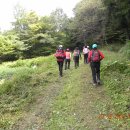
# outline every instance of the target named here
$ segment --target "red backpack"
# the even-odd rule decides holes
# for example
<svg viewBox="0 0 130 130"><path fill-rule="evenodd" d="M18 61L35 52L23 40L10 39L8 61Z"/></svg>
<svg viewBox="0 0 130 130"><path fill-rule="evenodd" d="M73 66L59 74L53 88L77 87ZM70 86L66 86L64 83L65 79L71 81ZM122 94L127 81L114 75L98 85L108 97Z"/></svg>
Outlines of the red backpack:
<svg viewBox="0 0 130 130"><path fill-rule="evenodd" d="M65 57L64 52L63 50L57 50L55 54L55 56L57 59L61 59Z"/></svg>
<svg viewBox="0 0 130 130"><path fill-rule="evenodd" d="M92 54L91 59L92 62L99 62L100 60L100 55L98 50L92 50Z"/></svg>

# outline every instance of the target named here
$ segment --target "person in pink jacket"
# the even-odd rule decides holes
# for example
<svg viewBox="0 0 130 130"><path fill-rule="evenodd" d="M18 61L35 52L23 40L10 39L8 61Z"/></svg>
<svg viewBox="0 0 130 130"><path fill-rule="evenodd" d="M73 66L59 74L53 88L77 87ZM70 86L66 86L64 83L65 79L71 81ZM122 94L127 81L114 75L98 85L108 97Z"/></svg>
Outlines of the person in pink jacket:
<svg viewBox="0 0 130 130"><path fill-rule="evenodd" d="M83 49L84 60L84 64L87 64L88 55L89 51L89 46L87 46L85 45Z"/></svg>
<svg viewBox="0 0 130 130"><path fill-rule="evenodd" d="M65 54L66 55L65 58L65 70L68 69L70 69L70 65L71 57L71 53L69 49L70 48L67 48Z"/></svg>

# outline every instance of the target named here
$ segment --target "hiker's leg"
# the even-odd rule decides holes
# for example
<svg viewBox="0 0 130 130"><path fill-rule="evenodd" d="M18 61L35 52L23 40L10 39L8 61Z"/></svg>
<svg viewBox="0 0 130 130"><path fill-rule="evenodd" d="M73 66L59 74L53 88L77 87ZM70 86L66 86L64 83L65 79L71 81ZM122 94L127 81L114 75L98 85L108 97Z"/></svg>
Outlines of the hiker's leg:
<svg viewBox="0 0 130 130"><path fill-rule="evenodd" d="M74 57L74 63L75 69L77 65L76 61L76 57Z"/></svg>
<svg viewBox="0 0 130 130"><path fill-rule="evenodd" d="M65 59L65 71L67 68L67 59Z"/></svg>
<svg viewBox="0 0 130 130"><path fill-rule="evenodd" d="M97 83L96 80L96 72L94 63L90 63L91 69L92 71L93 83Z"/></svg>
<svg viewBox="0 0 130 130"><path fill-rule="evenodd" d="M68 59L68 69L70 69L70 59Z"/></svg>
<svg viewBox="0 0 130 130"><path fill-rule="evenodd" d="M84 65L86 62L86 57L84 53Z"/></svg>
<svg viewBox="0 0 130 130"><path fill-rule="evenodd" d="M97 62L96 65L96 71L97 81L100 82L100 62Z"/></svg>
<svg viewBox="0 0 130 130"><path fill-rule="evenodd" d="M88 52L86 55L86 63L88 63L88 59L87 61L88 57Z"/></svg>
<svg viewBox="0 0 130 130"><path fill-rule="evenodd" d="M60 62L58 61L57 60L58 66L59 72L60 70Z"/></svg>
<svg viewBox="0 0 130 130"><path fill-rule="evenodd" d="M64 75L63 74L63 62L60 62L60 76Z"/></svg>
<svg viewBox="0 0 130 130"><path fill-rule="evenodd" d="M63 66L64 62L65 61L61 62L61 69L62 71L61 70L62 74L61 74L63 77Z"/></svg>
<svg viewBox="0 0 130 130"><path fill-rule="evenodd" d="M76 57L75 59L76 65L76 69L78 66L78 57Z"/></svg>
<svg viewBox="0 0 130 130"><path fill-rule="evenodd" d="M79 67L79 55L77 58L77 67Z"/></svg>
<svg viewBox="0 0 130 130"><path fill-rule="evenodd" d="M87 62L87 54L85 54L85 65Z"/></svg>
<svg viewBox="0 0 130 130"><path fill-rule="evenodd" d="M74 64L75 62L75 68L77 68L77 63L75 59Z"/></svg>

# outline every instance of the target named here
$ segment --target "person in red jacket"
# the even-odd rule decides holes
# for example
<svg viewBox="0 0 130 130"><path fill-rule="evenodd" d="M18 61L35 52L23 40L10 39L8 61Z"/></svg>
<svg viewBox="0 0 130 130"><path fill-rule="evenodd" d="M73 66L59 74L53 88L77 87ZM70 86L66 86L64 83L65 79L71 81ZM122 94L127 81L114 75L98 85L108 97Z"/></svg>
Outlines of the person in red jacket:
<svg viewBox="0 0 130 130"><path fill-rule="evenodd" d="M66 56L65 51L63 49L63 45L59 45L58 50L57 48L56 52L54 56L57 58L57 62L59 67L59 74L62 78L63 74L63 68L64 60Z"/></svg>
<svg viewBox="0 0 130 130"><path fill-rule="evenodd" d="M93 44L92 47L92 49L89 53L88 58L88 62L90 62L91 69L92 71L93 83L94 87L97 83L99 86L100 82L100 62L104 57L103 53L99 50L97 48L97 44Z"/></svg>

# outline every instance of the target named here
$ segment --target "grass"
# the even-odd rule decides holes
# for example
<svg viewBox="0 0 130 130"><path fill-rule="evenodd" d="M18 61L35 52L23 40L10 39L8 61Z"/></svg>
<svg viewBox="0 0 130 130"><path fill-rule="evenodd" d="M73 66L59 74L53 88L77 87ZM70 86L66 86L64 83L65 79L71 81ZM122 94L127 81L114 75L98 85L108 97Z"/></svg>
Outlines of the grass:
<svg viewBox="0 0 130 130"><path fill-rule="evenodd" d="M53 81L55 81L57 77L57 69L55 69L56 64L55 60L53 56L49 56L51 57L41 57L28 60L19 60L15 62L11 62L3 63L0 67L0 73L1 77L0 86L0 117L1 115L0 122L0 128L8 129L9 127L10 126L14 124L20 117L24 115L24 110L25 112L28 108L27 109L28 104L30 104L35 101L36 97L47 85Z"/></svg>
<svg viewBox="0 0 130 130"><path fill-rule="evenodd" d="M111 102L110 100L109 104L105 98L103 104L99 99L96 105L99 107L95 110L94 105L95 99L90 98L97 98L97 91L102 91L100 90L91 89L92 86L89 86L89 82L87 88L84 85L84 81L86 77L82 78L82 73L85 77L87 72L84 71L85 67L77 69L72 69L71 71L67 71L65 76L62 79L61 85L63 85L63 89L59 95L53 103L51 107L51 111L46 124L43 129L50 130L50 129L55 130L67 130L65 129L87 130L86 123L92 115L91 111L92 112L96 111L96 114L100 112L100 113L108 115L113 114L120 114L125 115L129 114L130 110L130 106L129 102L130 96L130 64L126 57L124 57L121 53L113 52L109 50L102 51L105 55L105 59L102 61L101 68L101 79L103 79L104 86L106 97L110 97ZM29 107L32 103L35 104L35 101L39 95L43 92L46 87L49 87L49 83L50 84L57 81L58 77L57 75L58 71L56 68L56 62L53 56L47 57L41 57L28 60L19 60L15 62L11 62L3 63L0 67L0 117L1 115L0 122L0 128L8 129L29 111ZM102 120L108 120L112 124L110 127L115 130L118 129L129 129L130 119L127 117L122 119L116 118L109 119L109 118ZM76 105L83 101L82 110L75 110L81 108ZM81 116L85 119L82 124L82 119L76 118ZM91 73L88 73L87 76L90 77ZM80 114L83 112L89 112L84 114ZM79 112L76 111L79 111L80 115L75 115ZM93 128L92 120L90 121L91 124ZM88 97L84 101L83 98ZM100 99L100 93L98 98ZM90 99L90 104L85 101L89 102ZM93 118L95 115L93 112ZM87 83L90 79L89 77ZM87 119L87 114L89 116ZM94 110L91 110L92 107ZM85 109L89 108L89 110Z"/></svg>
<svg viewBox="0 0 130 130"><path fill-rule="evenodd" d="M109 121L114 124L113 127L113 129L130 129L130 118L127 116L125 115L129 115L130 109L129 110L130 103L129 101L130 97L130 93L129 95L130 89L130 79L130 68L129 63L126 56L125 58L123 54L122 56L122 53L116 53L109 51L104 51L105 55L105 60L103 61L102 68L102 72L101 74L103 79L106 92L111 99L111 104L104 106L105 107L101 106L99 107L102 109L102 113L109 115L111 114L116 115L118 114L125 117L125 118L120 119L118 118L114 118L114 117Z"/></svg>
<svg viewBox="0 0 130 130"><path fill-rule="evenodd" d="M81 80L79 80L81 76L80 74L80 70L76 69L78 70L72 70L72 72L68 72L68 76L65 85L63 82L64 88L62 92L57 98L57 99L54 104L53 103L52 110L53 110L50 116L50 118L45 127L46 130L51 130L49 129L55 130L59 130L74 129L78 129L79 127L81 128L80 124L77 123L76 114L74 112L75 107L78 102L80 102L81 96L80 97L81 91L81 90L79 86L83 85Z"/></svg>

